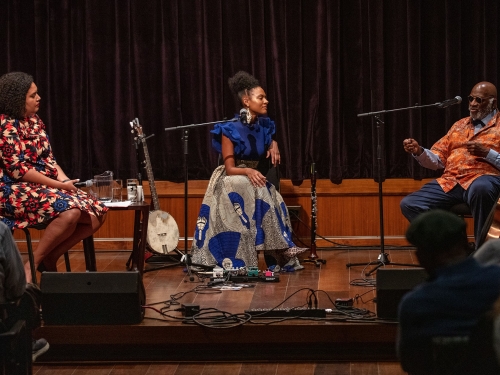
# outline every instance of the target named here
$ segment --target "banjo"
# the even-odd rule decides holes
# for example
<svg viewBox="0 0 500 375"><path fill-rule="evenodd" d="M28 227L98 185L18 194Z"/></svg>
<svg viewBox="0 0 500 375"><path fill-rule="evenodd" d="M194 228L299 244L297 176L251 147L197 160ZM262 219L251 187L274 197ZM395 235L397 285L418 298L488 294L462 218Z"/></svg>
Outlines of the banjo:
<svg viewBox="0 0 500 375"><path fill-rule="evenodd" d="M138 138L142 143L145 160L145 168L147 173L154 209L149 214L147 236L147 242L151 251L161 254L166 254L174 250L177 246L179 239L179 232L177 224L174 218L168 213L160 209L160 207L153 174L145 135L143 134L142 127L139 123L139 121L136 117L130 124Z"/></svg>

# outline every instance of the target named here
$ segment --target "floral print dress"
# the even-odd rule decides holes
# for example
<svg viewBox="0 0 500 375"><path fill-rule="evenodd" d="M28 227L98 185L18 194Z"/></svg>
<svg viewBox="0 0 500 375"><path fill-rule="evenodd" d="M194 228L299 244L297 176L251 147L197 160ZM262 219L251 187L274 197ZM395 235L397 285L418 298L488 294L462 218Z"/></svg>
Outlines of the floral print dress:
<svg viewBox="0 0 500 375"><path fill-rule="evenodd" d="M22 121L0 114L0 221L4 222L11 229L22 228L48 222L62 212L73 208L77 208L95 216L103 216L109 209L102 203L94 199L86 193L80 190L76 192L62 189L58 189L35 183L21 181L21 179L30 169L34 169L40 173L56 181L58 172L55 166L57 164L52 152L45 126L39 117L35 115Z"/></svg>

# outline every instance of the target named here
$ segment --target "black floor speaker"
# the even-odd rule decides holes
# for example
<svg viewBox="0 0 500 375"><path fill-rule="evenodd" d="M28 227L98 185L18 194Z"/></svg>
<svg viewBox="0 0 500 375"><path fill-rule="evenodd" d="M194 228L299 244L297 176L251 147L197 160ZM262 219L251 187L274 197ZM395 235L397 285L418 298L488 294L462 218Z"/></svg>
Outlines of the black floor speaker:
<svg viewBox="0 0 500 375"><path fill-rule="evenodd" d="M383 319L397 319L398 307L399 303L404 295L411 290L417 285L425 281L428 275L423 268L410 268L406 269L390 268L378 268L376 276L376 297L377 317Z"/></svg>
<svg viewBox="0 0 500 375"><path fill-rule="evenodd" d="M72 272L68 273L48 272L42 273L40 286L42 293L42 318L45 325L106 325L135 324L141 322L144 317L145 291L140 273L131 271L129 272Z"/></svg>

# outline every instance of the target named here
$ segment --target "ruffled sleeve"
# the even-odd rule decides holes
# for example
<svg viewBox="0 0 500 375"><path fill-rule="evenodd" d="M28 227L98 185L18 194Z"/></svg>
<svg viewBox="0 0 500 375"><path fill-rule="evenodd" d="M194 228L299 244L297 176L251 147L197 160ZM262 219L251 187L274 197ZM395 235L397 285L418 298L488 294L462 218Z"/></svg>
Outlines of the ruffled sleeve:
<svg viewBox="0 0 500 375"><path fill-rule="evenodd" d="M266 149L270 146L274 135L276 131L275 123L270 118L266 117L259 117L259 125L263 127L264 130L266 135L265 137L265 141Z"/></svg>
<svg viewBox="0 0 500 375"><path fill-rule="evenodd" d="M230 139L234 146L234 150L235 154L239 154L243 152L246 147L242 138L235 125L236 124L244 125L239 121L235 122L229 122L218 124L216 124L214 128L211 132L213 135L212 142L212 146L218 153L222 153L221 145L222 139L222 135L224 135Z"/></svg>
<svg viewBox="0 0 500 375"><path fill-rule="evenodd" d="M238 121L233 121L214 125L214 129L210 132L213 134L212 142L212 146L218 153L222 153L221 147L222 135L224 135L230 139L234 146L234 151L235 155L244 155L247 148L247 146L238 129L247 126ZM264 132L264 139L265 151L271 145L273 134L274 136L276 130L274 121L273 121L267 117L258 117L258 126L262 128Z"/></svg>

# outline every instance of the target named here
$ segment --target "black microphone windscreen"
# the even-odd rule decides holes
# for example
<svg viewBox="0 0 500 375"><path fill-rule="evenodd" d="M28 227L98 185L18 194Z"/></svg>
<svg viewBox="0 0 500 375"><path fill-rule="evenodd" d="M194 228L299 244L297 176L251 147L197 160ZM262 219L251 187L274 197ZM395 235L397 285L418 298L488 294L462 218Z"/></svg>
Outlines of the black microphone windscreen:
<svg viewBox="0 0 500 375"><path fill-rule="evenodd" d="M247 122L246 118L247 120L247 110L244 108L243 107L240 111L240 120L242 123L246 123Z"/></svg>
<svg viewBox="0 0 500 375"><path fill-rule="evenodd" d="M79 188L82 187L89 187L93 185L93 181L92 180L88 180L83 182L78 182L74 183L74 186Z"/></svg>

